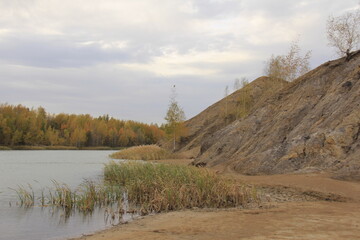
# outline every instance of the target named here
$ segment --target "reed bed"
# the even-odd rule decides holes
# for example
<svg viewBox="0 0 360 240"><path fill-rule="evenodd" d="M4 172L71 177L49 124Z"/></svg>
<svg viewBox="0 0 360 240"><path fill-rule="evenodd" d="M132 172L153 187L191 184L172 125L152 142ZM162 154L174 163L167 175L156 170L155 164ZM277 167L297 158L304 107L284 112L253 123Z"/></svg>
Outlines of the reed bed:
<svg viewBox="0 0 360 240"><path fill-rule="evenodd" d="M18 189L13 189L17 192L20 206L29 207L37 205L43 207L53 206L62 208L67 212L74 210L78 210L85 213L94 211L95 207L108 206L112 204L121 202L123 197L123 190L118 186L112 186L105 184L98 184L92 181L85 180L78 188L73 190L66 184L53 181L53 186L48 188L47 195L43 189L38 197L36 197L31 185L27 187L19 186Z"/></svg>
<svg viewBox="0 0 360 240"><path fill-rule="evenodd" d="M176 158L177 156L162 148L156 145L144 145L140 146L137 146L128 148L112 154L109 156L115 159L137 160L158 160Z"/></svg>
<svg viewBox="0 0 360 240"><path fill-rule="evenodd" d="M181 166L164 164L142 163L131 162L123 163L119 163L111 162L105 166L104 175L106 181L112 185L118 185L123 186L130 202L140 207L141 211L145 213L167 211L191 208L222 208L244 206L251 202L257 201L257 195L253 188L242 186L237 184L233 181L224 179L209 170L186 166Z"/></svg>
<svg viewBox="0 0 360 240"><path fill-rule="evenodd" d="M35 202L35 195L32 187L29 183L27 187L22 186L18 186L18 189L13 189L17 194L21 206L29 207L34 206Z"/></svg>
<svg viewBox="0 0 360 240"><path fill-rule="evenodd" d="M65 184L53 181L53 187L48 189L48 195L43 190L37 199L30 185L28 188L20 187L17 191L21 206L29 207L38 204L43 207L48 206L56 206L61 207L68 213L75 209L85 213L91 212L97 207L107 207L114 204L119 207L118 213L130 213L145 214L184 209L199 208L214 208L245 207L249 204L258 202L259 198L255 189L253 188L241 185L229 179L225 179L206 169L187 166L183 166L137 162L129 162L119 163L111 162L105 165L104 172L104 181L100 183L89 181L85 181L77 188L73 190ZM136 206L131 208L119 209L124 205Z"/></svg>

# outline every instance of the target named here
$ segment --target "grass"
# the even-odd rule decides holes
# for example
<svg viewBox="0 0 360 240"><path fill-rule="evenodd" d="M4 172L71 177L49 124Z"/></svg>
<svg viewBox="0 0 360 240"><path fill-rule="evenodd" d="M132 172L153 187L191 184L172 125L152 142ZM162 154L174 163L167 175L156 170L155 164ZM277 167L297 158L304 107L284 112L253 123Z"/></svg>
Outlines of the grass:
<svg viewBox="0 0 360 240"><path fill-rule="evenodd" d="M83 150L119 150L123 149L123 147L119 147L113 148L115 147L101 146L94 146L92 147L82 147L78 149Z"/></svg>
<svg viewBox="0 0 360 240"><path fill-rule="evenodd" d="M48 194L45 194L44 190L41 191L40 196L36 197L31 184L26 187L22 186L18 186L18 189L12 189L17 192L20 206L29 207L37 205L44 207L54 206L63 208L66 212L70 212L76 209L82 212L92 212L96 206L107 206L122 200L123 192L119 186L112 186L105 184L96 184L95 182L86 180L76 189L72 189L66 184L53 181L53 187L48 187Z"/></svg>
<svg viewBox="0 0 360 240"><path fill-rule="evenodd" d="M257 201L257 197L253 190L245 186L241 186L230 180L225 180L209 170L186 166L181 166L164 164L142 163L118 163L112 162L106 165L104 173L105 180L111 184L123 186L130 202L140 207L142 213L169 211L192 208L222 208L244 206L249 202Z"/></svg>
<svg viewBox="0 0 360 240"><path fill-rule="evenodd" d="M72 146L36 146L21 145L17 146L12 146L11 149L16 150L77 150L77 148Z"/></svg>
<svg viewBox="0 0 360 240"><path fill-rule="evenodd" d="M50 146L34 146L24 145L20 145L18 146L14 146L10 147L4 146L0 146L0 150L118 150L123 149L120 147L115 148L104 146L84 147L79 148L74 146Z"/></svg>
<svg viewBox="0 0 360 240"><path fill-rule="evenodd" d="M162 164L131 162L119 163L111 162L105 165L104 172L104 181L100 183L96 183L92 181L85 181L76 189L72 190L67 185L53 181L53 188L49 188L48 195L42 191L40 196L36 198L31 186L27 188L21 187L15 191L17 192L21 206L30 207L38 204L43 207L48 206L55 206L62 207L67 214L74 210L78 210L85 213L91 212L97 207L105 207L115 204L119 207L124 206L124 203L136 206L131 209L119 209L118 212L124 213L135 212L142 215L152 213L185 209L198 208L214 208L245 207L250 203L257 203L259 199L256 190L253 188L237 184L234 180L225 179L206 169L193 167Z"/></svg>
<svg viewBox="0 0 360 240"><path fill-rule="evenodd" d="M29 184L27 188L23 186L18 186L18 189L12 189L17 193L20 203L21 206L29 207L34 206L35 202L35 195L31 185Z"/></svg>
<svg viewBox="0 0 360 240"><path fill-rule="evenodd" d="M166 150L156 145L144 145L140 146L137 146L128 148L112 154L109 156L115 159L137 160L153 160L170 159L177 158L179 157L174 154L173 154Z"/></svg>
<svg viewBox="0 0 360 240"><path fill-rule="evenodd" d="M0 146L0 150L11 150L11 148L4 146Z"/></svg>

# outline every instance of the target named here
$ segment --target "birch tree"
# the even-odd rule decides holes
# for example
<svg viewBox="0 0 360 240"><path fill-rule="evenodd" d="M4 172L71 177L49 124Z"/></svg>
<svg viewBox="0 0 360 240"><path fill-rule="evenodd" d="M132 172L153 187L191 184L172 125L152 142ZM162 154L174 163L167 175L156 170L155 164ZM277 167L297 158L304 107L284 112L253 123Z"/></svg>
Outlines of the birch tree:
<svg viewBox="0 0 360 240"><path fill-rule="evenodd" d="M240 79L238 78L237 77L234 81L234 83L233 90L236 91L240 89L241 87Z"/></svg>
<svg viewBox="0 0 360 240"><path fill-rule="evenodd" d="M176 148L176 142L179 138L185 134L185 128L183 124L185 120L185 114L183 110L179 105L176 99L177 95L176 93L176 89L175 84L172 89L172 93L171 93L169 106L166 114L165 119L167 121L166 128L168 134L172 137L173 143L173 149L175 152Z"/></svg>
<svg viewBox="0 0 360 240"><path fill-rule="evenodd" d="M309 60L311 56L311 51L309 51L303 56L300 55L301 50L298 44L298 41L294 41L291 45L287 54L286 55L272 56L271 57L266 64L265 73L268 77L276 79L282 79L290 82L309 71L310 67Z"/></svg>

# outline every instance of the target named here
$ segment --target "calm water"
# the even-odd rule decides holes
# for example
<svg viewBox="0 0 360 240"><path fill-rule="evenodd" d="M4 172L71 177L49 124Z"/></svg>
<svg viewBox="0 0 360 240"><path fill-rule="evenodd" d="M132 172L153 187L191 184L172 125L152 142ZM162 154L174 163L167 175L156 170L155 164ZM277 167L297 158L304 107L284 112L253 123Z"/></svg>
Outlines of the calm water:
<svg viewBox="0 0 360 240"><path fill-rule="evenodd" d="M7 240L11 239L16 240L24 239L29 240L54 239L64 239L79 236L109 227L112 224L105 220L103 210L99 209L90 215L84 215L79 213L73 214L67 219L61 209L34 207L26 209L18 206L16 206L17 198L16 192L10 189L15 189L20 185L24 185L31 184L36 194L52 185L52 180L67 184L72 188L76 188L85 179L98 179L102 175L103 164L109 161L108 155L113 151L0 151L0 240Z"/></svg>

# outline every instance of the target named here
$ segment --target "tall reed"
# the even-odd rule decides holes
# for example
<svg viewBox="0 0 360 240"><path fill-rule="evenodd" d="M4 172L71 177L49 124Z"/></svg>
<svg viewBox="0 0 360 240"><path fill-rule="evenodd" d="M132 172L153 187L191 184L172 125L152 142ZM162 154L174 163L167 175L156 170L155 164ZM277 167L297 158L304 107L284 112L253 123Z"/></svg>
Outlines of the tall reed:
<svg viewBox="0 0 360 240"><path fill-rule="evenodd" d="M187 166L183 166L137 162L131 162L119 163L111 162L105 165L104 172L104 182L98 183L91 181L84 181L77 189L70 189L69 185L53 181L53 188L49 188L49 194L45 195L43 189L40 197L36 198L31 186L29 185L28 189L21 187L15 191L18 193L20 204L27 207L34 206L36 200L40 206L58 206L63 208L67 214L73 210L78 210L86 213L93 211L95 207L106 207L110 205L115 204L120 207L126 205L136 206L138 212L142 214L191 208L210 208L245 207L250 203L258 201L257 193L255 189L240 185L234 181L229 179L225 179L206 169ZM125 209L119 209L119 214L133 212L135 210L127 208Z"/></svg>
<svg viewBox="0 0 360 240"><path fill-rule="evenodd" d="M221 208L243 206L252 201L256 200L257 196L253 194L247 187L239 185L230 180L225 180L209 170L186 166L180 166L164 164L142 163L119 163L111 162L105 166L104 175L106 180L112 185L119 185L123 186L128 195L129 201L139 206L145 212L157 212L174 210L197 207L202 208Z"/></svg>
<svg viewBox="0 0 360 240"><path fill-rule="evenodd" d="M17 193L19 201L21 206L29 207L34 206L35 202L35 195L32 187L29 183L27 188L21 185L19 185L17 189L11 189L13 190Z"/></svg>

